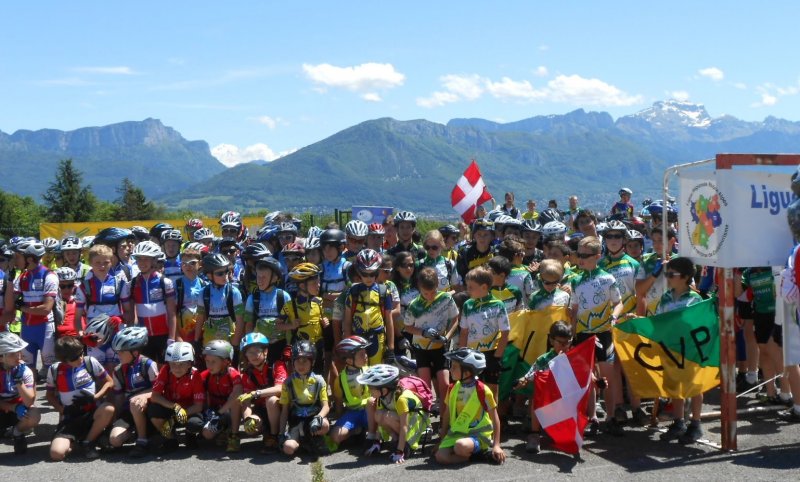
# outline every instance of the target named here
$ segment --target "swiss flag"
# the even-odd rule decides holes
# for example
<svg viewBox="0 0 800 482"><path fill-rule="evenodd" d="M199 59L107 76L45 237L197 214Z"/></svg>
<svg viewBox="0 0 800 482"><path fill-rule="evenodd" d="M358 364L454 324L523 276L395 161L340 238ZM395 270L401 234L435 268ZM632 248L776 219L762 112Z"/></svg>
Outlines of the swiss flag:
<svg viewBox="0 0 800 482"><path fill-rule="evenodd" d="M485 202L491 200L492 196L486 188L477 163L473 160L456 184L451 193L451 204L454 210L460 214L462 218L467 224L474 221L476 206Z"/></svg>
<svg viewBox="0 0 800 482"><path fill-rule="evenodd" d="M583 443L583 433L588 421L586 413L589 391L592 381L591 376L594 364L595 337L593 336L576 347L555 357L549 364L550 370L537 372L535 378L534 403L535 413L542 427L553 441L554 449L577 455Z"/></svg>

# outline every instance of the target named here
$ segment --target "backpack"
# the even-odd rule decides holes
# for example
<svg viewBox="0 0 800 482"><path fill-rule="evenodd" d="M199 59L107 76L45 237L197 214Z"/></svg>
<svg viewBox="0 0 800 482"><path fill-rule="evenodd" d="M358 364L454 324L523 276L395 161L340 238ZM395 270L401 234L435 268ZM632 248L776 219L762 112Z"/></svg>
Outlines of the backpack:
<svg viewBox="0 0 800 482"><path fill-rule="evenodd" d="M380 309L382 317L384 314L384 307L386 303L387 293L387 287L385 283L378 284L379 301L377 305ZM356 306L360 303L365 306L375 306L375 303L367 302L359 302L356 296L351 289L349 294L353 313L355 313ZM366 288L369 290L372 288ZM385 322L385 316L384 319Z"/></svg>
<svg viewBox="0 0 800 482"><path fill-rule="evenodd" d="M92 377L95 382L97 382L97 378L94 370L92 361L94 358L90 356L86 355L83 360L83 364L88 374ZM58 368L62 362L52 364L50 367L50 374L54 383L57 383Z"/></svg>
<svg viewBox="0 0 800 482"><path fill-rule="evenodd" d="M235 321L236 319L233 297L233 291L235 288L229 284L227 286L226 303L227 309L231 320ZM202 295L206 318L210 318L210 309L211 285L210 283L204 286Z"/></svg>
<svg viewBox="0 0 800 482"><path fill-rule="evenodd" d="M65 303L61 296L60 288L57 292L52 310L54 325L58 326L62 325L64 320L65 314ZM55 274L54 272L48 269L45 277L51 274Z"/></svg>
<svg viewBox="0 0 800 482"><path fill-rule="evenodd" d="M166 297L165 278L163 275L159 277L159 282L160 288L162 292L162 302L166 304ZM133 295L138 281L143 277L141 273L135 277L131 282L131 295Z"/></svg>
<svg viewBox="0 0 800 482"><path fill-rule="evenodd" d="M180 316L184 307L185 293L185 288L183 280L183 277L178 277L175 282L176 294L176 312L178 316ZM200 279L201 286L205 287L207 283Z"/></svg>
<svg viewBox="0 0 800 482"><path fill-rule="evenodd" d="M431 390L427 383L422 379L416 376L411 375L401 378L398 382L398 388L401 390L408 390L414 393L420 400L422 404L422 409L425 411L429 411L433 403L433 395Z"/></svg>

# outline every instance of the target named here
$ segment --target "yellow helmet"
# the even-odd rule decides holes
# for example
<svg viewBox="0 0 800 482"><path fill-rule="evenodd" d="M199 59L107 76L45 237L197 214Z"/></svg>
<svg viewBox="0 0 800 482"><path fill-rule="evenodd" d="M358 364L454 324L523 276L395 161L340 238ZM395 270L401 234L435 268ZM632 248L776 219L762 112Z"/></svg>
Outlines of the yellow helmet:
<svg viewBox="0 0 800 482"><path fill-rule="evenodd" d="M303 282L316 277L321 274L321 269L317 265L308 262L304 262L299 264L295 266L289 274L289 278L296 282Z"/></svg>

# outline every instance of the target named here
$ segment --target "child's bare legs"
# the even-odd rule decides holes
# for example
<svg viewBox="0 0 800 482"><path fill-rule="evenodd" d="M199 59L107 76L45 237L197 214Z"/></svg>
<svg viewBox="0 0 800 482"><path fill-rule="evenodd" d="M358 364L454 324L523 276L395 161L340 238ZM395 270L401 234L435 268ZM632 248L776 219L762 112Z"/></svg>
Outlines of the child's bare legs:
<svg viewBox="0 0 800 482"><path fill-rule="evenodd" d="M471 438L462 438L457 440L453 447L443 448L438 449L435 456L436 461L442 464L455 464L464 463L468 461L470 457L474 452L475 448L475 441Z"/></svg>

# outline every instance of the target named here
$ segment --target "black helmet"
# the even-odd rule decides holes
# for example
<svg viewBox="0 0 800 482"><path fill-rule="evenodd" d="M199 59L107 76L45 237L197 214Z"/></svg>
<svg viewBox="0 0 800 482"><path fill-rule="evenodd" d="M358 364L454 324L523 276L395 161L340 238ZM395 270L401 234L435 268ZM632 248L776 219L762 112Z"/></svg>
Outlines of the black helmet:
<svg viewBox="0 0 800 482"><path fill-rule="evenodd" d="M338 229L327 229L322 232L320 239L320 244L323 246L327 244L333 244L338 246L344 244L346 240L346 236L344 232Z"/></svg>
<svg viewBox="0 0 800 482"><path fill-rule="evenodd" d="M122 241L129 239L133 239L136 237L131 230L117 227L110 227L100 231L95 237L93 241L93 245L105 245L113 248Z"/></svg>
<svg viewBox="0 0 800 482"><path fill-rule="evenodd" d="M257 270L265 267L266 268L272 270L277 276L282 277L282 272L280 264L274 257L268 256L268 257L258 260L256 267Z"/></svg>
<svg viewBox="0 0 800 482"><path fill-rule="evenodd" d="M161 238L161 234L165 231L174 229L173 226L167 223L157 223L151 228L149 232L150 236L160 240Z"/></svg>
<svg viewBox="0 0 800 482"><path fill-rule="evenodd" d="M204 256L202 261L203 267L204 272L212 272L221 269L229 268L231 264L230 260L224 255L219 253L215 253Z"/></svg>
<svg viewBox="0 0 800 482"><path fill-rule="evenodd" d="M556 209L552 208L548 208L540 213L538 220L542 225L544 225L550 222L555 221L563 222L562 216Z"/></svg>
<svg viewBox="0 0 800 482"><path fill-rule="evenodd" d="M136 225L138 226L131 226L130 230L134 236L138 241L144 241L149 239L149 231L145 227Z"/></svg>
<svg viewBox="0 0 800 482"><path fill-rule="evenodd" d="M452 235L457 235L461 234L457 227L451 224L447 224L449 225L442 226L438 228L439 232L445 237Z"/></svg>
<svg viewBox="0 0 800 482"><path fill-rule="evenodd" d="M250 259L258 260L272 255L271 251L262 243L253 243L244 248L241 255L245 260Z"/></svg>
<svg viewBox="0 0 800 482"><path fill-rule="evenodd" d="M291 354L292 361L303 357L309 358L313 361L316 357L316 349L314 344L307 340L299 340L292 345Z"/></svg>

